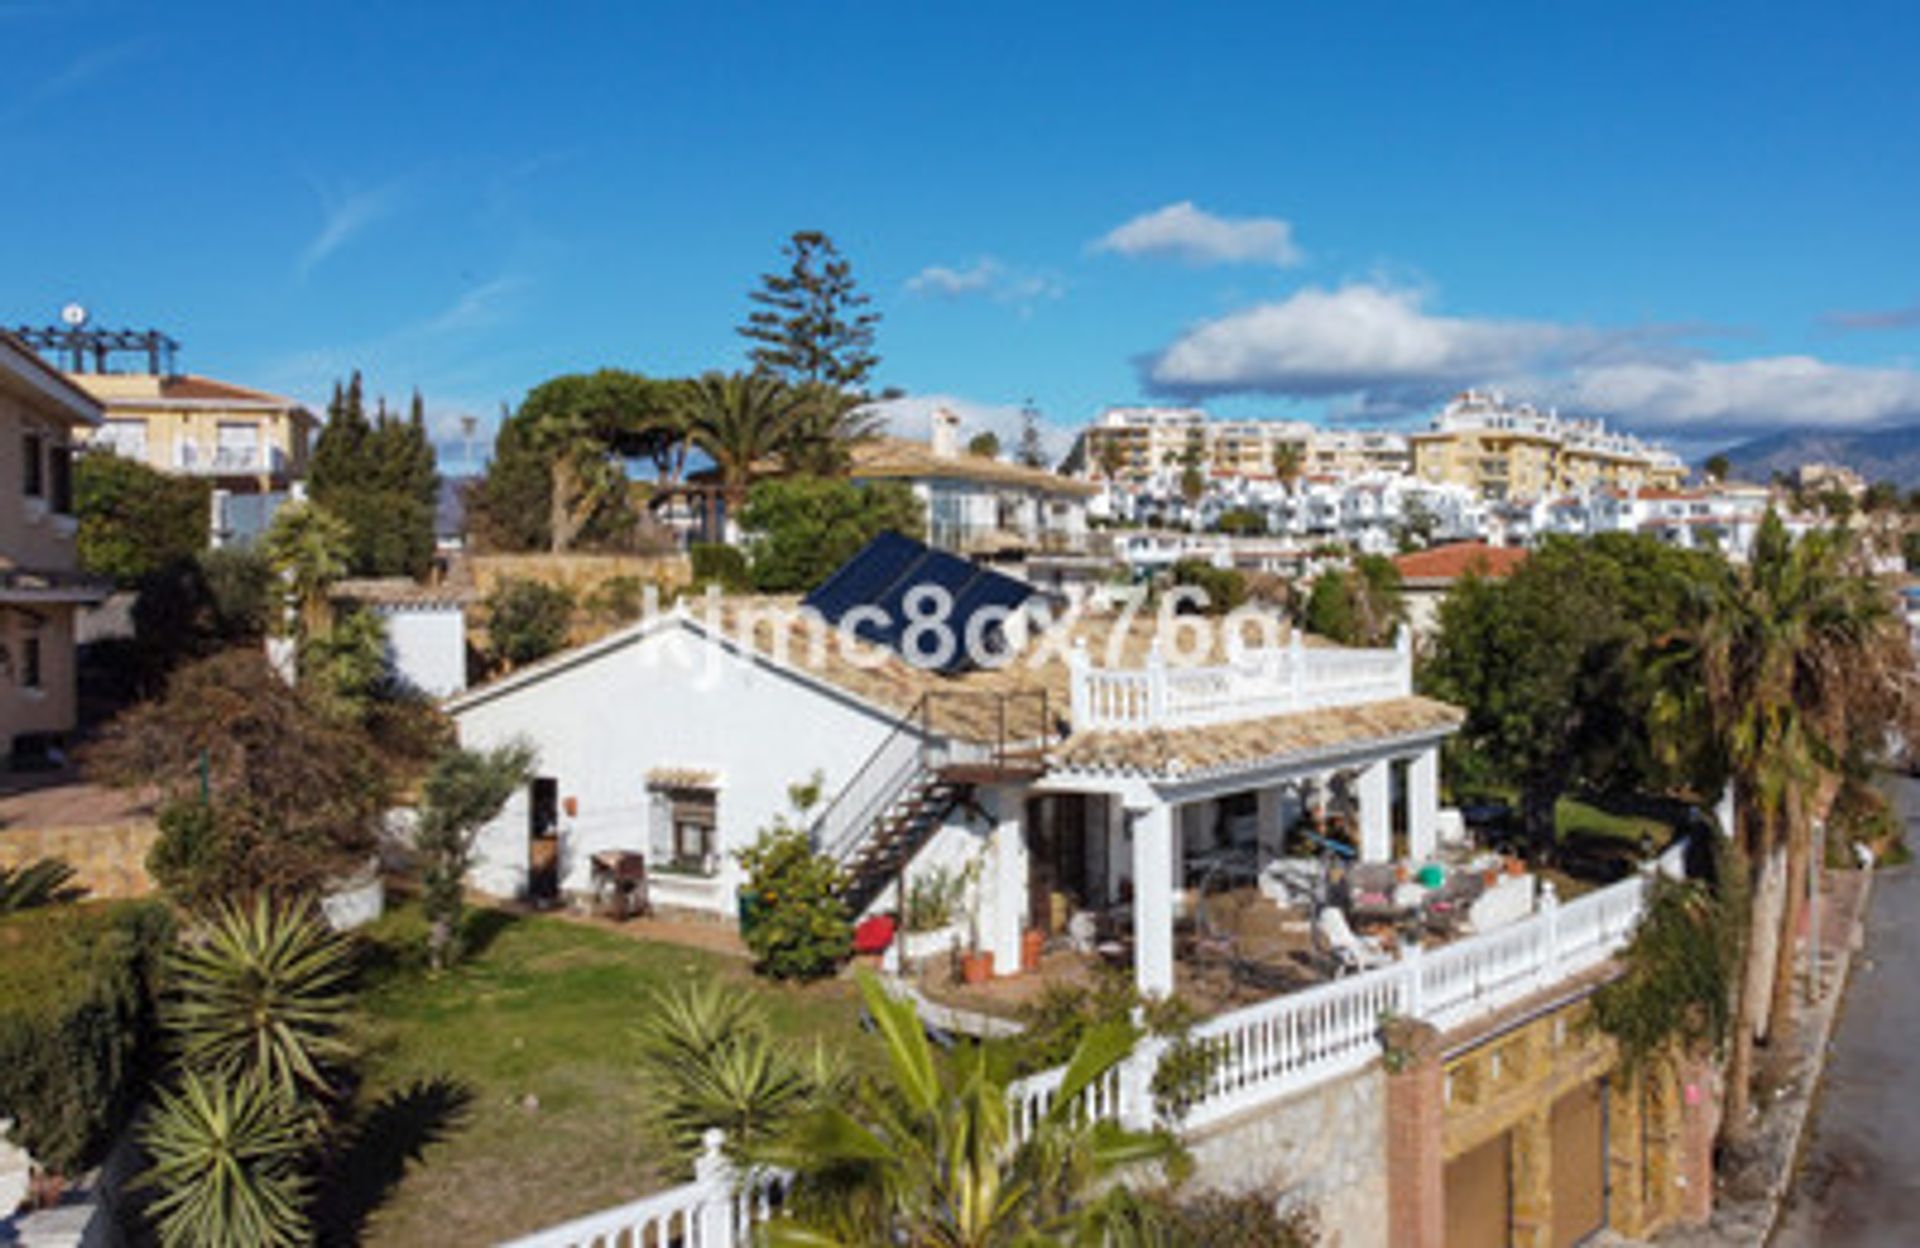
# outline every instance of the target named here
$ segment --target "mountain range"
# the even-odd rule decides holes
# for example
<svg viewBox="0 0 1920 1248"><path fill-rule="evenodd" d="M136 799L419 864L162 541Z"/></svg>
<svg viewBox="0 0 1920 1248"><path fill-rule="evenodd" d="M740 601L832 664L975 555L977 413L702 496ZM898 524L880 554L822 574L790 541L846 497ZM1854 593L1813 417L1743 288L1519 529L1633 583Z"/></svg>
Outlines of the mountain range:
<svg viewBox="0 0 1920 1248"><path fill-rule="evenodd" d="M1740 443L1721 452L1730 460L1733 479L1766 484L1775 472L1791 472L1801 465L1818 462L1838 464L1852 469L1869 482L1892 481L1903 490L1920 489L1920 424L1871 430L1847 431L1808 428L1783 430Z"/></svg>

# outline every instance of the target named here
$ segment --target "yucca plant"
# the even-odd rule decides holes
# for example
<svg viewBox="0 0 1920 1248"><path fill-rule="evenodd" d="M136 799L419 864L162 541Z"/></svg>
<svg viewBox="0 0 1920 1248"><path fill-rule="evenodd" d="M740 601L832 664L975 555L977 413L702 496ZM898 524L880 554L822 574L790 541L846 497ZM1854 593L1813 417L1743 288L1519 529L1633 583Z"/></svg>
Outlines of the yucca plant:
<svg viewBox="0 0 1920 1248"><path fill-rule="evenodd" d="M249 1245L261 1248L288 1248L310 1241L310 1225L305 1209L306 1185L298 1170L308 1137L296 1104L254 1076L232 1080L186 1072L175 1089L161 1091L139 1135L152 1164L137 1182L158 1192L147 1213L164 1248L197 1248L204 1245Z"/></svg>
<svg viewBox="0 0 1920 1248"><path fill-rule="evenodd" d="M202 931L191 935L169 958L174 991L162 1008L162 1019L186 1068L230 1083L254 1076L268 1089L290 1102L303 1092L325 1095L331 1091L330 1073L350 1052L342 1036L351 1010L352 947L346 939L330 930L311 905L276 901L262 894L251 903L221 906Z"/></svg>
<svg viewBox="0 0 1920 1248"><path fill-rule="evenodd" d="M55 858L43 858L17 868L0 867L0 915L76 899L85 890L67 887L75 874L73 868L63 861Z"/></svg>
<svg viewBox="0 0 1920 1248"><path fill-rule="evenodd" d="M654 992L647 998L645 1019L636 1033L642 1073L651 1094L648 1114L680 1155L690 1157L698 1151L705 1131L716 1128L725 1131L729 1150L739 1157L753 1158L805 1111L846 1082L841 1066L817 1046L809 1055L777 1039L752 991L738 985L707 980L686 982Z"/></svg>

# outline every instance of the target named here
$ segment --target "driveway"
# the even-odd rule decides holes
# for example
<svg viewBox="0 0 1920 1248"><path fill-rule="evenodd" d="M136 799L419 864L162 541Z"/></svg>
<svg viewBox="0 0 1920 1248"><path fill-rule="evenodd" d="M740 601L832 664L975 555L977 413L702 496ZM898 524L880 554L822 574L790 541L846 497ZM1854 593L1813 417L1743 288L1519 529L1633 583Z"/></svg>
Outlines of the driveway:
<svg viewBox="0 0 1920 1248"><path fill-rule="evenodd" d="M1920 866L1907 866L1879 873L1871 900L1865 954L1857 960L1833 1044L1804 1159L1773 1241L1775 1248L1913 1245L1920 1242ZM1898 786L1911 841L1919 840L1914 823L1920 816L1920 786L1902 779Z"/></svg>

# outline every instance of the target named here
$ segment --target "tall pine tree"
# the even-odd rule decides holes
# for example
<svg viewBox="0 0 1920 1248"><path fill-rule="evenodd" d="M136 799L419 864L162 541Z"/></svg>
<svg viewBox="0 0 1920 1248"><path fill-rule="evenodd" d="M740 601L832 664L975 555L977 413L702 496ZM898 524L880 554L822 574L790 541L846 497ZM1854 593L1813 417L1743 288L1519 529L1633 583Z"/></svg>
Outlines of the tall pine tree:
<svg viewBox="0 0 1920 1248"><path fill-rule="evenodd" d="M316 443L308 490L316 503L345 521L350 531L350 572L362 576L422 576L430 569L434 549L434 520L439 488L434 449L426 428L423 401L416 390L407 418L390 412L382 398L371 423L366 417L361 376L356 372L344 388L336 385L327 424Z"/></svg>
<svg viewBox="0 0 1920 1248"><path fill-rule="evenodd" d="M787 272L762 275L760 288L749 292L755 306L738 332L755 344L748 352L755 371L768 373L790 384L823 384L842 391L863 391L880 360L873 350L879 313L867 310L871 298L858 290L851 266L824 232L799 230L782 249L790 264Z"/></svg>

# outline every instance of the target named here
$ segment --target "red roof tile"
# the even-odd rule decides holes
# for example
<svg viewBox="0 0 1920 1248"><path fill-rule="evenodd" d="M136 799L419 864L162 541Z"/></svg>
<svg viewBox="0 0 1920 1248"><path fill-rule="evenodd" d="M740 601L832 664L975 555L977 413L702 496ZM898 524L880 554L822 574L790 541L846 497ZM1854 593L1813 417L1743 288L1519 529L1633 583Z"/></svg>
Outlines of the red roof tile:
<svg viewBox="0 0 1920 1248"><path fill-rule="evenodd" d="M1472 571L1482 576L1496 578L1507 576L1527 558L1527 550L1516 547L1496 547L1478 541L1445 545L1396 557L1393 561L1404 580L1455 580Z"/></svg>

